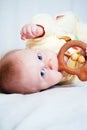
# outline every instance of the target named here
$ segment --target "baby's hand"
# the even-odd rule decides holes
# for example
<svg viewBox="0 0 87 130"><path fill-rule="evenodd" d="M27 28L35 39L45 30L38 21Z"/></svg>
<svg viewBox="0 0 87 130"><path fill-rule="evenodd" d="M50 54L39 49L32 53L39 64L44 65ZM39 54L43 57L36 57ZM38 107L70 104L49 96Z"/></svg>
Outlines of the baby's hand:
<svg viewBox="0 0 87 130"><path fill-rule="evenodd" d="M20 33L21 35L21 39L24 40L28 39L32 39L40 37L44 35L44 28L42 26L34 24L28 24L24 26L23 26Z"/></svg>

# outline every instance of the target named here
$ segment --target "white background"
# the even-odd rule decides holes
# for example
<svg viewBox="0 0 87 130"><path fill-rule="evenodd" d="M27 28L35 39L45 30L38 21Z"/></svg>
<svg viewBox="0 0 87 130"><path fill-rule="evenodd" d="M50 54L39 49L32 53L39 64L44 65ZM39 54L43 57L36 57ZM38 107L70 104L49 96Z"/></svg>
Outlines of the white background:
<svg viewBox="0 0 87 130"><path fill-rule="evenodd" d="M52 15L54 15L58 13L72 11L77 15L82 22L87 23L87 14L86 16L87 8L87 0L23 0L25 1L19 0L0 0L0 54L2 54L12 49L20 48L24 48L25 46L25 41L22 41L20 38L20 30L22 26L30 21L33 16L39 13L48 13Z"/></svg>

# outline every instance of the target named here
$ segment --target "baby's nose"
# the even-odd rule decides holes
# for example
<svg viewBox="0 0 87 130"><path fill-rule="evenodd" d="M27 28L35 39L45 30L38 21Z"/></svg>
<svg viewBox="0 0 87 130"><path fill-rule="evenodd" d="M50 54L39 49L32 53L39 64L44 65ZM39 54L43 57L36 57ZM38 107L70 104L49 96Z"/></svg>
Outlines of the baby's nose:
<svg viewBox="0 0 87 130"><path fill-rule="evenodd" d="M55 68L53 66L53 61L50 59L49 59L46 64L46 66L50 68L51 69Z"/></svg>

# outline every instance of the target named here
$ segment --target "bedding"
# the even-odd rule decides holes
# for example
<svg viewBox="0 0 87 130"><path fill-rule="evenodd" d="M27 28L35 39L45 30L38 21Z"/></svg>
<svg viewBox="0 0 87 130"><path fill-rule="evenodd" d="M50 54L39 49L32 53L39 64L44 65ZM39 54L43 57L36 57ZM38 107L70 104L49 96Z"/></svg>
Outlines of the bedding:
<svg viewBox="0 0 87 130"><path fill-rule="evenodd" d="M22 95L24 94L0 94L0 130L87 130L87 82L78 82L80 83L76 83L69 85L64 85L61 87L57 85L54 87L44 91L32 94Z"/></svg>

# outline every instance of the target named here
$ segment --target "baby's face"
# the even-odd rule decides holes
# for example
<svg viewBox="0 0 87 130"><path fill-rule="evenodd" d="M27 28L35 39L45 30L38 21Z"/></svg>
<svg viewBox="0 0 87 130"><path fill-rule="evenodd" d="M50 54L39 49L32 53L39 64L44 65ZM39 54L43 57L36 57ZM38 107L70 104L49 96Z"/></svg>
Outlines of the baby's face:
<svg viewBox="0 0 87 130"><path fill-rule="evenodd" d="M61 80L62 76L63 75L59 72L58 71L58 65L57 54L54 53L50 51L46 50L42 50L36 49L38 50L32 49L34 50L24 49L26 50L22 50L18 52L18 57L21 62L22 63L20 68L22 71L22 75L23 75L21 80L25 83L27 87L30 87L32 91L39 91L47 88L57 83Z"/></svg>
<svg viewBox="0 0 87 130"><path fill-rule="evenodd" d="M42 50L36 49L38 50L33 49L33 50L26 49L24 50L20 50L15 53L16 58L19 62L20 60L19 70L20 68L21 74L20 72L21 76L20 75L21 79L21 84L25 84L23 85L28 89L30 93L33 92L37 92L41 90L46 89L56 84L61 80L62 76L63 75L59 72L58 71L58 65L57 54L54 53L50 51L46 50ZM18 73L17 75L19 75Z"/></svg>

